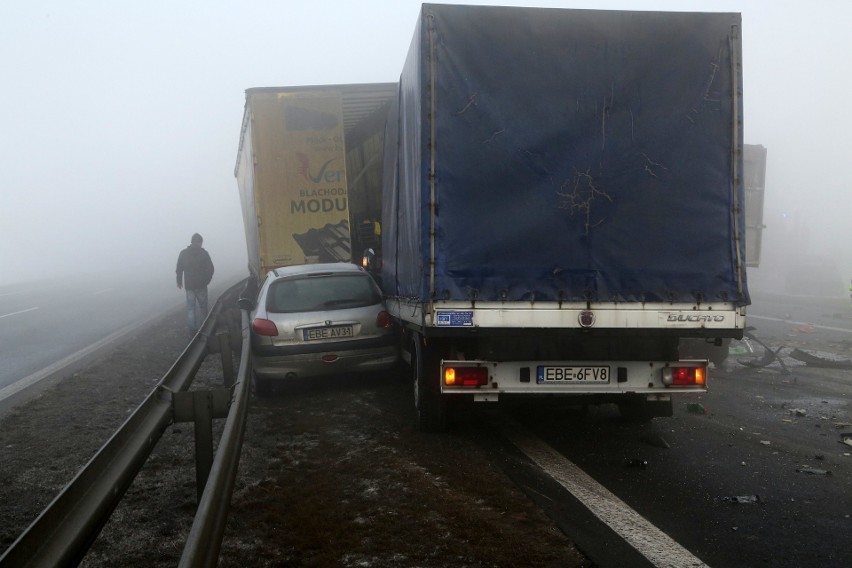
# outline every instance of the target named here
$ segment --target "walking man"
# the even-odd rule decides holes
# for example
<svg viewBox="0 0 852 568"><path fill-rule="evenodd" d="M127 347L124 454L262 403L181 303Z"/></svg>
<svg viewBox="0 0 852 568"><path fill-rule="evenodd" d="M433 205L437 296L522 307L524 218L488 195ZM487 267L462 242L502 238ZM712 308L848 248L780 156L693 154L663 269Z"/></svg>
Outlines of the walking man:
<svg viewBox="0 0 852 568"><path fill-rule="evenodd" d="M180 252L177 262L176 268L177 288L185 288L187 311L187 325L190 337L194 336L205 319L208 311L208 301L207 286L211 281L214 271L213 263L207 251L202 248L203 239L200 234L196 233L191 236L191 244Z"/></svg>

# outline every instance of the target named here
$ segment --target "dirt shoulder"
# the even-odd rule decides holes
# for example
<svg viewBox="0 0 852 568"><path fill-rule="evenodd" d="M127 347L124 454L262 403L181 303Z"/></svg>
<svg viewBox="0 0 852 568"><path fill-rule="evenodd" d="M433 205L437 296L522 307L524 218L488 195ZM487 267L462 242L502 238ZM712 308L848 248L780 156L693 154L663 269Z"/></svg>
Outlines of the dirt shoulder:
<svg viewBox="0 0 852 568"><path fill-rule="evenodd" d="M243 453L219 566L561 566L592 566L550 520L506 478L479 443L466 430L430 436L413 431L408 384L399 377L343 377L331 380L291 385L267 399L252 399ZM185 347L182 313L176 312L124 339L116 348L5 416L0 423L0 549L4 551L143 400ZM176 424L170 427L84 560L82 566L175 566L178 561L195 512L196 491L192 424ZM211 355L200 369L193 389L222 384L218 358Z"/></svg>

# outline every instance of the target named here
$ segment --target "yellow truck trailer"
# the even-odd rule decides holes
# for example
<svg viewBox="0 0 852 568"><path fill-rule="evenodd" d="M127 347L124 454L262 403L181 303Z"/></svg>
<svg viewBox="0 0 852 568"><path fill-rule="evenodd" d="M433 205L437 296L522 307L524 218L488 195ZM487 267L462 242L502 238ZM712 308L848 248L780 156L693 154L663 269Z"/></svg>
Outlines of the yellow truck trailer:
<svg viewBox="0 0 852 568"><path fill-rule="evenodd" d="M365 226L378 218L380 208L381 156L385 116L389 102L397 93L396 83L255 88L246 90L246 101L235 172L241 197L250 273L258 282L271 269L282 266L320 262L349 261L362 257L357 235L354 249L352 225Z"/></svg>

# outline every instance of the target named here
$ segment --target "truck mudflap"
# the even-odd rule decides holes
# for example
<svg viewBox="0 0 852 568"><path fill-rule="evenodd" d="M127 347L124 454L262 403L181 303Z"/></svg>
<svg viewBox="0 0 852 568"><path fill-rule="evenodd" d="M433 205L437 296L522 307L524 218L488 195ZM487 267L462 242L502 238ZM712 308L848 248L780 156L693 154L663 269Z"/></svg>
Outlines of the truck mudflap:
<svg viewBox="0 0 852 568"><path fill-rule="evenodd" d="M674 393L685 392L697 393L706 392L708 360L666 361L522 361L441 360L441 393L448 395L464 394L473 396L474 401L498 401L500 394L544 395L549 394L574 395L625 395L665 400Z"/></svg>

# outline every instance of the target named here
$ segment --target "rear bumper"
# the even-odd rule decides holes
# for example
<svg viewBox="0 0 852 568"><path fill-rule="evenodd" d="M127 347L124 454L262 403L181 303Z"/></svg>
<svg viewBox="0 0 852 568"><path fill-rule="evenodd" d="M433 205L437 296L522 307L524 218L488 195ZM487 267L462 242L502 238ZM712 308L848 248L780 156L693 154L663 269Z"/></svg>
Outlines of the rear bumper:
<svg viewBox="0 0 852 568"><path fill-rule="evenodd" d="M270 358L335 353L343 354L353 352L381 351L385 348L396 348L399 339L394 333L382 336L373 338L331 342L299 343L285 346L263 345L259 344L255 336L252 336L252 354L257 358Z"/></svg>
<svg viewBox="0 0 852 568"><path fill-rule="evenodd" d="M341 350L328 349L322 350L310 350L310 352L298 352L294 349L288 349L286 354L271 355L254 353L252 360L253 369L256 375L262 378L279 379L311 377L356 373L374 372L392 369L399 361L399 351L395 344L390 346L379 346Z"/></svg>
<svg viewBox="0 0 852 568"><path fill-rule="evenodd" d="M441 391L445 394L473 394L478 400L497 400L498 395L593 395L602 396L631 394L648 395L652 399L669 396L675 393L701 393L707 391L707 360L697 360L672 362L666 361L517 361L505 362L483 361L459 361L443 360L441 368L441 376L447 367L484 366L488 368L488 384L472 387L448 386L442 382ZM666 379L666 370L676 366L701 369L704 377L703 384L676 386ZM539 368L555 368L590 369L586 374L575 376L565 374L562 380L546 380L538 374ZM606 381L593 379L603 377L604 368Z"/></svg>

